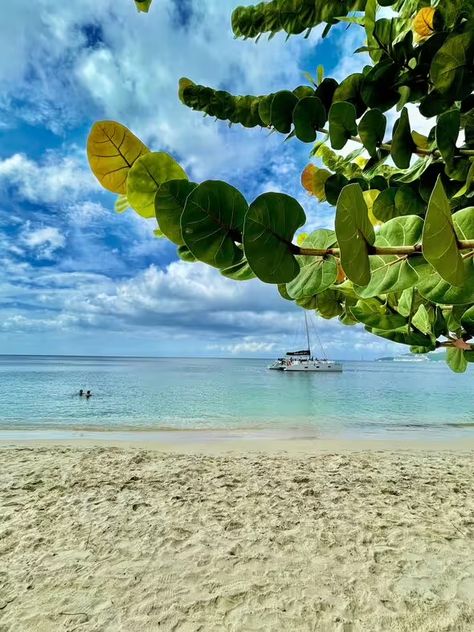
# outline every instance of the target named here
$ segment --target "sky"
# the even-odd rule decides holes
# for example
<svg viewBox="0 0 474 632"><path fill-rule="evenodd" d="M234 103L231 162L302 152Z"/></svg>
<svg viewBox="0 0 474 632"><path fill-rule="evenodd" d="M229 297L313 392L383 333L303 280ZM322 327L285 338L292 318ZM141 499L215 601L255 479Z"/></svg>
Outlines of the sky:
<svg viewBox="0 0 474 632"><path fill-rule="evenodd" d="M310 146L261 130L228 125L187 109L176 97L179 77L239 94L263 94L307 83L303 73L323 64L326 75L340 78L363 67L364 57L352 53L363 40L360 26L340 26L324 41L317 27L308 38L278 35L269 41L263 36L258 43L234 39L230 26L231 11L240 3L235 0L155 0L148 14L138 13L132 0L35 0L18 0L2 10L0 39L0 354L33 354L270 357L304 343L302 310L280 297L275 287L256 280L241 283L226 279L209 266L180 262L173 244L153 236L153 220L144 220L130 210L120 215L114 211L115 196L101 189L88 169L85 150L88 131L95 120L114 119L127 126L153 150L170 152L183 166L192 180L222 179L239 188L249 202L264 191L281 191L297 197L307 213L307 228L333 227L333 209L309 197L300 185L300 173L308 162ZM329 357L346 359L367 359L408 351L353 327L318 318L315 326Z"/></svg>

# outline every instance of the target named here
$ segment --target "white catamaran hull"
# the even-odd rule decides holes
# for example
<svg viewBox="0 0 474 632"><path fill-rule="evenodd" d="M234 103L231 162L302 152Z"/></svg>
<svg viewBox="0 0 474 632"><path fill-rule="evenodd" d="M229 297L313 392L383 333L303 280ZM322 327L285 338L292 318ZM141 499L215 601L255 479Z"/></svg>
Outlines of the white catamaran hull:
<svg viewBox="0 0 474 632"><path fill-rule="evenodd" d="M307 361L309 362L301 361L303 362L294 363L290 364L283 369L286 371L313 372L342 372L343 369L342 364L334 362L329 362Z"/></svg>

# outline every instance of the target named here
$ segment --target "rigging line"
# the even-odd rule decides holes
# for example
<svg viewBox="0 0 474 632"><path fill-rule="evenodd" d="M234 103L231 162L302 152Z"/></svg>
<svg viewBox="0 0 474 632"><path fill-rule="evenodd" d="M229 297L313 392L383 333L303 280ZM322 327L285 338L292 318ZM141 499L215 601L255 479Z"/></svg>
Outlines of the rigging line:
<svg viewBox="0 0 474 632"><path fill-rule="evenodd" d="M318 333L317 327L315 323L313 326L314 333L315 332L318 343L323 353L323 358L321 359L326 360L327 358L327 354L325 349L322 343L322 341Z"/></svg>

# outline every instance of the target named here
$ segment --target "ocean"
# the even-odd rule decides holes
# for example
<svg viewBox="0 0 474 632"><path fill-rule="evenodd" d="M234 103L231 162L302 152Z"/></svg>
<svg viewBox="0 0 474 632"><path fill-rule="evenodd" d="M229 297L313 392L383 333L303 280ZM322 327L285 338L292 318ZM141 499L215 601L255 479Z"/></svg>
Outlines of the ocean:
<svg viewBox="0 0 474 632"><path fill-rule="evenodd" d="M379 438L463 436L474 432L474 404L472 396L472 372L460 375L452 373L443 362L345 362L343 374L311 374L289 373L266 370L270 360L253 359L150 358L36 356L0 356L0 438L39 431L45 436L66 436L71 433L101 430L120 432L143 430L208 430L281 431L308 434L324 438ZM93 396L88 400L77 395L80 388L92 390Z"/></svg>

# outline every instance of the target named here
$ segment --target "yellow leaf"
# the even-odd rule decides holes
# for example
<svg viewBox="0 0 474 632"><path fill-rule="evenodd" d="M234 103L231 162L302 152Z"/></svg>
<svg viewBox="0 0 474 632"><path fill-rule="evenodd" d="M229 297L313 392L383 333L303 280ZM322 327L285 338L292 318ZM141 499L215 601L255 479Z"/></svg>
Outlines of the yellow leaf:
<svg viewBox="0 0 474 632"><path fill-rule="evenodd" d="M308 233L302 233L298 235L296 240L298 245L301 246L307 237L308 237Z"/></svg>
<svg viewBox="0 0 474 632"><path fill-rule="evenodd" d="M436 9L432 7L424 7L418 11L413 21L413 31L421 38L426 38L432 35L435 29L434 24Z"/></svg>
<svg viewBox="0 0 474 632"><path fill-rule="evenodd" d="M373 209L373 205L376 199L380 193L380 191L376 189L371 189L363 192L364 200L367 206L369 219L372 225L377 226L382 225L382 222L375 217L372 210Z"/></svg>
<svg viewBox="0 0 474 632"><path fill-rule="evenodd" d="M359 168L363 169L367 163L368 161L368 159L361 156L358 157L354 159L354 162Z"/></svg>
<svg viewBox="0 0 474 632"><path fill-rule="evenodd" d="M135 0L135 4L138 10L138 11L147 13L149 10L152 0Z"/></svg>
<svg viewBox="0 0 474 632"><path fill-rule="evenodd" d="M95 176L103 187L117 194L126 194L126 185L128 173L131 167L138 158L150 150L127 128L119 123L112 121L101 121L94 123L87 141L87 154L90 167Z"/></svg>
<svg viewBox="0 0 474 632"><path fill-rule="evenodd" d="M181 77L179 81L178 94L180 101L184 103L183 99L183 95L184 91L187 87L195 85L195 83L191 80L185 77Z"/></svg>
<svg viewBox="0 0 474 632"><path fill-rule="evenodd" d="M316 196L321 203L326 200L325 190L324 186L326 181L332 174L328 171L317 167L313 164L309 164L302 173L301 180L302 185L310 194Z"/></svg>

